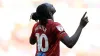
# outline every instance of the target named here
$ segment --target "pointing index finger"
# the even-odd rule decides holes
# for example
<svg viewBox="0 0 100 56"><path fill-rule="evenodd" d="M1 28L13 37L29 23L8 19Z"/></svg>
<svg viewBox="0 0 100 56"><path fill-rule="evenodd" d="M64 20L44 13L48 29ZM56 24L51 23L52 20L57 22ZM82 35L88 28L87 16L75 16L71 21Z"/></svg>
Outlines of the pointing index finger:
<svg viewBox="0 0 100 56"><path fill-rule="evenodd" d="M87 13L88 12L85 12L82 18L84 18Z"/></svg>

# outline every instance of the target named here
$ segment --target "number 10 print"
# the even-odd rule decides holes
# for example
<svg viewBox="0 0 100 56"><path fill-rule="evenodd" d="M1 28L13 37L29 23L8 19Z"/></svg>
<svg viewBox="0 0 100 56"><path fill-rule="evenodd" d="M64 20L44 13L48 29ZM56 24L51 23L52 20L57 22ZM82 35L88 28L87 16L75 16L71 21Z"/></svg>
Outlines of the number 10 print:
<svg viewBox="0 0 100 56"><path fill-rule="evenodd" d="M40 51L44 52L48 51L49 45L47 36L45 34L41 34L41 35L38 33L36 33L37 40L38 46L38 51L42 50ZM45 48L42 47L42 41L44 37L45 43Z"/></svg>

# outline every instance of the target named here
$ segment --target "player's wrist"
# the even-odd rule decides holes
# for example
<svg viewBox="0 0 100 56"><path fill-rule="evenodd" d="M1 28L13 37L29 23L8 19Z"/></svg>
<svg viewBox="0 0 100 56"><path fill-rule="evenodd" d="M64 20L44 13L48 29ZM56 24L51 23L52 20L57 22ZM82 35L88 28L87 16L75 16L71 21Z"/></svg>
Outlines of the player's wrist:
<svg viewBox="0 0 100 56"><path fill-rule="evenodd" d="M78 25L80 26L78 27L83 29L85 27L81 25Z"/></svg>

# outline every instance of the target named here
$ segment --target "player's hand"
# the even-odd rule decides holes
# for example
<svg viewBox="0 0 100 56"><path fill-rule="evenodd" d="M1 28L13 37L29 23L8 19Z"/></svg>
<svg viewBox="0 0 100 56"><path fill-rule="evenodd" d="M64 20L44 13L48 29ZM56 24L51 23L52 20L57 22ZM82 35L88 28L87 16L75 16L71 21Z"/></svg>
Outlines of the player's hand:
<svg viewBox="0 0 100 56"><path fill-rule="evenodd" d="M89 17L85 16L87 12L85 12L81 19L80 23L80 27L84 28L87 24L89 21L88 22L88 18Z"/></svg>

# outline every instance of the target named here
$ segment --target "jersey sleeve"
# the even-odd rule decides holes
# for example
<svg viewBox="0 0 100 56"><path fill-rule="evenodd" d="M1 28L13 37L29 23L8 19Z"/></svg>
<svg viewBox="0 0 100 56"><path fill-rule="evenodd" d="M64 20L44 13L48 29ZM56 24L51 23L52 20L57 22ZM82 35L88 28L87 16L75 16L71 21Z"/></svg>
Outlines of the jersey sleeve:
<svg viewBox="0 0 100 56"><path fill-rule="evenodd" d="M54 28L54 32L57 38L61 40L61 39L67 35L67 34L61 24L57 22L56 21L53 27Z"/></svg>
<svg viewBox="0 0 100 56"><path fill-rule="evenodd" d="M35 32L36 24L35 24L32 29L32 32L30 38L32 38L36 40Z"/></svg>

